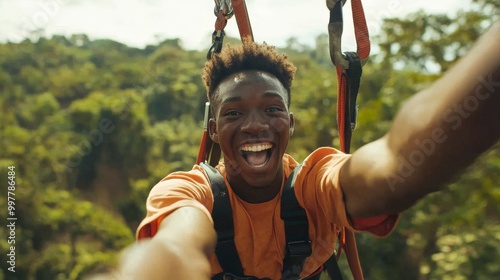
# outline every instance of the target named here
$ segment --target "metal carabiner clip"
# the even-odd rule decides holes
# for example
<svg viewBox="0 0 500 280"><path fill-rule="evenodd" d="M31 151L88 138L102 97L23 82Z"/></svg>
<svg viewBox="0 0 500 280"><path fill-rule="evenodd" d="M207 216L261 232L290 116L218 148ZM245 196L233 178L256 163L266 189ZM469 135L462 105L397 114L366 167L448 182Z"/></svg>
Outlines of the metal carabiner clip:
<svg viewBox="0 0 500 280"><path fill-rule="evenodd" d="M226 19L230 19L234 14L234 11L231 2L231 0L214 0L215 4L214 11L214 15L217 16L218 16L220 12L222 12Z"/></svg>
<svg viewBox="0 0 500 280"><path fill-rule="evenodd" d="M342 8L346 1L347 0L326 0L327 6L330 11L330 18L328 26L329 35L330 55L332 61L335 66L345 69L349 69L349 63L341 48L341 39L343 31L343 13ZM369 37L363 10L360 0L353 1L351 3L353 12L354 30L356 38L357 52L361 60L361 65L364 65L367 61L370 49Z"/></svg>
<svg viewBox="0 0 500 280"><path fill-rule="evenodd" d="M330 11L330 17L328 27L329 39L330 53L330 57L334 65L341 68L345 69L349 69L349 63L344 57L342 53L341 46L341 39L343 31L343 17L342 8L346 1L347 0L326 0L327 7Z"/></svg>

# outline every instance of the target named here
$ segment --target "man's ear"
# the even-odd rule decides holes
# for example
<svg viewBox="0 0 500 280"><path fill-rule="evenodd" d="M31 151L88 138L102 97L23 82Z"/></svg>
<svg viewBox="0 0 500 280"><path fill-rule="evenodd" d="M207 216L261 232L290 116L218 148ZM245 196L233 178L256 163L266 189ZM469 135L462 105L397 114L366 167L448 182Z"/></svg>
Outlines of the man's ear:
<svg viewBox="0 0 500 280"><path fill-rule="evenodd" d="M215 119L211 118L209 121L208 131L209 135L213 142L219 144L219 139L217 131L216 123Z"/></svg>
<svg viewBox="0 0 500 280"><path fill-rule="evenodd" d="M289 115L290 121L290 125L289 132L290 136L293 134L294 130L294 116L292 112L290 112Z"/></svg>

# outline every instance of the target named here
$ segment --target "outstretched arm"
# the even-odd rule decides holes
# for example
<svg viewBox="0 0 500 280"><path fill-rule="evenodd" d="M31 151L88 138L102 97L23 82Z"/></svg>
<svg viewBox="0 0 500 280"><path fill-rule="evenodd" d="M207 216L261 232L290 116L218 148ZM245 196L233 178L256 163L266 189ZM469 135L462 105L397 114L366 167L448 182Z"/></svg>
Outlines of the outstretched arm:
<svg viewBox="0 0 500 280"><path fill-rule="evenodd" d="M446 183L458 175L482 153L493 145L500 137L500 21L482 36L466 56L428 89L415 95L406 102L397 115L391 128L384 137L357 150L342 169L340 175L348 213L354 218L396 213L406 210L426 194L437 191Z"/></svg>
<svg viewBox="0 0 500 280"><path fill-rule="evenodd" d="M204 212L194 207L183 207L178 209L169 215L161 222L159 230L152 239L141 241L128 250L121 263L120 276L124 279L203 279L210 279L211 275L211 269L209 261L209 257L213 254L216 242L216 235L211 222Z"/></svg>

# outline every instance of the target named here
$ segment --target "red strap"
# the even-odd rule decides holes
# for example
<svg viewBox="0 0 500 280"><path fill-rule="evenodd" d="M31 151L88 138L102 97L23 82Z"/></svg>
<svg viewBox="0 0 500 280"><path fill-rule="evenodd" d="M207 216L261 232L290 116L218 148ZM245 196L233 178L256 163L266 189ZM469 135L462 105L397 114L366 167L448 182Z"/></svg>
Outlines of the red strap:
<svg viewBox="0 0 500 280"><path fill-rule="evenodd" d="M199 148L196 164L200 164L200 163L205 161L207 154L206 149L206 145L208 136L208 132L205 130L203 133Z"/></svg>
<svg viewBox="0 0 500 280"><path fill-rule="evenodd" d="M231 0L231 5L235 15L242 42L246 40L254 41L252 30L245 1L243 0ZM220 148L208 137L207 128L205 128L200 143L196 164L207 161L213 166L217 163L220 157ZM217 13L217 18L215 24L215 32L221 31L222 33L227 23L227 18L222 9Z"/></svg>
<svg viewBox="0 0 500 280"><path fill-rule="evenodd" d="M227 18L225 16L223 11L219 11L215 24L215 30L217 31L224 30L227 24Z"/></svg>
<svg viewBox="0 0 500 280"><path fill-rule="evenodd" d="M346 253L346 255L350 269L355 280L362 280L364 279L362 270L359 258L356 242L355 236L354 232L351 231L346 229L344 233L345 234L346 242L344 245L344 250Z"/></svg>
<svg viewBox="0 0 500 280"><path fill-rule="evenodd" d="M346 112L348 88L348 82L346 77L343 73L344 69L341 67L336 67L338 84L337 117L340 145L340 150L347 153L350 153L350 139L351 141L350 129L346 130L346 125L350 125L350 122L347 117ZM353 17L355 35L357 47L357 53L361 61L363 61L369 56L370 50L370 46L369 35L361 0L351 0L351 4ZM344 228L342 234L341 247L339 251L344 250L346 255L351 272L355 280L362 280L364 279L362 270L357 249L356 241L354 232Z"/></svg>
<svg viewBox="0 0 500 280"><path fill-rule="evenodd" d="M365 60L369 56L370 50L370 45L369 34L367 26L363 8L361 0L351 0L351 4L353 17L354 29L357 47L357 52L361 60Z"/></svg>
<svg viewBox="0 0 500 280"><path fill-rule="evenodd" d="M253 43L254 39L251 26L245 1L243 0L231 0L232 5L236 19L240 35L242 41L250 39Z"/></svg>

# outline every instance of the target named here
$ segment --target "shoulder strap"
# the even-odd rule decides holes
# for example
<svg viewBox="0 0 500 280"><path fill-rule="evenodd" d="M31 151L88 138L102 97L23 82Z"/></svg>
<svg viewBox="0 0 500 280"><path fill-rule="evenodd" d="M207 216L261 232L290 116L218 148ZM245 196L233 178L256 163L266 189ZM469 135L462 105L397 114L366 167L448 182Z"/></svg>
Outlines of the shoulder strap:
<svg viewBox="0 0 500 280"><path fill-rule="evenodd" d="M312 252L312 247L308 235L308 219L305 211L299 204L296 198L294 190L295 177L302 165L298 165L294 170L285 183L281 203L281 217L284 221L285 226L286 246L282 279L298 279L305 260ZM214 204L212 212L212 216L218 237L215 253L224 272L235 275L244 275L241 263L234 241L234 228L231 205L224 180L219 171L206 163L202 162L200 165L208 176L214 196ZM342 279L336 260L335 256L332 256L334 266L336 265L338 273L332 274L329 268L332 264L325 265L331 278L337 280ZM219 274L212 279L222 279L224 274Z"/></svg>
<svg viewBox="0 0 500 280"><path fill-rule="evenodd" d="M217 233L217 238L218 238L215 252L220 265L224 272L229 272L238 275L243 275L243 271L241 263L234 241L234 227L231 206L224 179L218 170L211 166L202 162L200 165L206 173L210 181L212 190L214 197L214 204L212 212L212 216L214 223L214 227Z"/></svg>
<svg viewBox="0 0 500 280"><path fill-rule="evenodd" d="M281 218L283 219L285 227L286 243L286 249L283 267L283 279L298 279L300 273L305 259L312 254L312 248L308 233L308 219L305 211L298 203L294 190L295 177L302 165L295 168L285 183L281 201Z"/></svg>
<svg viewBox="0 0 500 280"><path fill-rule="evenodd" d="M340 271L340 268L337 261L337 257L335 253L325 262L324 267L328 274L330 279L337 280L343 280L343 277Z"/></svg>
<svg viewBox="0 0 500 280"><path fill-rule="evenodd" d="M308 220L305 210L299 204L294 191L295 178L302 165L302 164L295 168L285 184L282 196L281 207L281 217L284 221L285 225L285 232L287 245L283 271L283 279L298 279L299 275L302 270L303 264L306 258L310 256L312 252L312 246L308 234ZM342 280L343 278L334 253L325 264L326 269L330 279Z"/></svg>

